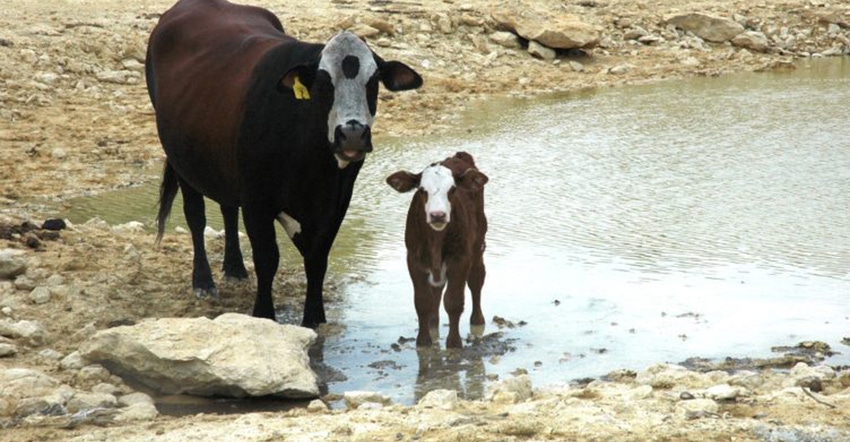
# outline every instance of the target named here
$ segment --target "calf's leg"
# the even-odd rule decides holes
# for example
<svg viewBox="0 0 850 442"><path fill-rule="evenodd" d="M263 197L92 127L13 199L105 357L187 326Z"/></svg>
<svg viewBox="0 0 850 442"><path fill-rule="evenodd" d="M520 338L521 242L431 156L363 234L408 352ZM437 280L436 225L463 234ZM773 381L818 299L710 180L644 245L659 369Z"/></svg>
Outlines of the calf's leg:
<svg viewBox="0 0 850 442"><path fill-rule="evenodd" d="M417 347L428 347L432 345L431 328L431 323L434 317L435 310L439 309L439 301L435 302L435 298L433 294L434 288L429 284L427 274L409 266L409 271L414 288L414 303L419 326L416 343Z"/></svg>
<svg viewBox="0 0 850 442"><path fill-rule="evenodd" d="M462 340L459 333L459 321L464 308L464 289L466 278L468 272L459 272L453 275L450 269L448 276L447 288L443 298L444 306L449 318L449 332L446 341L446 348L462 348Z"/></svg>
<svg viewBox="0 0 850 442"><path fill-rule="evenodd" d="M240 279L246 279L248 275L244 265L243 258L241 251L238 234L238 207L221 205L220 207L224 222L225 230L225 244L223 270L226 277Z"/></svg>
<svg viewBox="0 0 850 442"><path fill-rule="evenodd" d="M217 291L212 276L206 253L203 232L206 225L205 210L205 204L202 195L191 187L182 179L179 186L182 191L184 214L191 233L193 245L193 268L192 279L193 291L198 298L203 298L208 295L216 297Z"/></svg>
<svg viewBox="0 0 850 442"><path fill-rule="evenodd" d="M483 257L478 256L473 263L470 270L469 279L467 284L471 291L472 303L472 313L470 317L470 324L478 326L485 324L485 319L481 307L481 293L486 274L486 270L483 261Z"/></svg>

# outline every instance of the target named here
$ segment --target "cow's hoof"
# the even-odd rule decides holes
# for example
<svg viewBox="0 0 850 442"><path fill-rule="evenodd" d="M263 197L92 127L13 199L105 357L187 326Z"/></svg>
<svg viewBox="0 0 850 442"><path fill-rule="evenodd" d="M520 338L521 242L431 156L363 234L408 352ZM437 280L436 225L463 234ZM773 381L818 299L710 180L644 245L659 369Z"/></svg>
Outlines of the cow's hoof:
<svg viewBox="0 0 850 442"><path fill-rule="evenodd" d="M198 299L214 298L218 298L218 292L216 287L206 289L202 288L193 288L194 294Z"/></svg>

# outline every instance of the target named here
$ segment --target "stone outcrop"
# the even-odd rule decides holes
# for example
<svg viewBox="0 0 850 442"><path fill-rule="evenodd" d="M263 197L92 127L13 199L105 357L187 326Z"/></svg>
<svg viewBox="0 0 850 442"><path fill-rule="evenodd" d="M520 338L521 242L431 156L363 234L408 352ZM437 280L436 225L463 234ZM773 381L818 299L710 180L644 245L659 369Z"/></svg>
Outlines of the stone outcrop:
<svg viewBox="0 0 850 442"><path fill-rule="evenodd" d="M697 36L707 41L717 43L725 42L731 39L745 31L744 27L733 20L700 13L688 13L671 15L664 18L664 23L691 32Z"/></svg>
<svg viewBox="0 0 850 442"><path fill-rule="evenodd" d="M577 17L572 15L561 15L553 16L531 10L499 9L492 12L492 18L497 24L527 40L536 42L553 49L589 49L598 45L601 37L601 32L599 28L582 21Z"/></svg>
<svg viewBox="0 0 850 442"><path fill-rule="evenodd" d="M100 363L129 382L137 382L164 394L185 394L239 397L272 395L281 397L302 398L318 396L317 378L310 368L307 350L316 338L316 333L309 329L228 312L213 320L206 318L170 318L145 321L133 326L122 326L97 332L81 349L82 356L88 361Z"/></svg>

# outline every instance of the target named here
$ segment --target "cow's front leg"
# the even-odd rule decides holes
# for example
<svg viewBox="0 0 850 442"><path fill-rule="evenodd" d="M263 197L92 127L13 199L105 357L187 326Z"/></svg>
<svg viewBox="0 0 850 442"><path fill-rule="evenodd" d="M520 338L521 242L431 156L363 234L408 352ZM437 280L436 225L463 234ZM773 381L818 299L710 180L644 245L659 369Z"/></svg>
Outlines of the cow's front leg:
<svg viewBox="0 0 850 442"><path fill-rule="evenodd" d="M217 295L217 290L213 280L206 252L203 232L206 226L204 197L184 181L180 179L180 188L182 192L184 215L190 230L193 244L193 261L192 284L195 295L199 298L203 298L209 295L213 297Z"/></svg>
<svg viewBox="0 0 850 442"><path fill-rule="evenodd" d="M252 248L252 253L257 281L257 293L253 310L253 316L267 318L275 320L275 313L272 292L273 279L279 264L279 254L274 225L274 215L243 207L243 217L246 229Z"/></svg>
<svg viewBox="0 0 850 442"><path fill-rule="evenodd" d="M323 300L323 285L328 263L328 251L320 250L304 259L305 272L307 277L307 290L303 315L302 326L315 329L321 324L326 322L325 312Z"/></svg>
<svg viewBox="0 0 850 442"><path fill-rule="evenodd" d="M239 241L238 230L238 207L221 205L220 207L224 222L225 230L225 244L223 268L225 277L239 279L246 279L248 275L246 270L244 264Z"/></svg>

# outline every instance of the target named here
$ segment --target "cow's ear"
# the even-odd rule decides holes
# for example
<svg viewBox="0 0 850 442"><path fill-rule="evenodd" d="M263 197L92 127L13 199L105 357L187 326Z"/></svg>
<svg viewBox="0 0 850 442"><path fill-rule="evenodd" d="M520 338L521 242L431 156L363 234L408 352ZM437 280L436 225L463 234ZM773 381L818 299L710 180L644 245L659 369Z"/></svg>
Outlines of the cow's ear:
<svg viewBox="0 0 850 442"><path fill-rule="evenodd" d="M483 188L483 187L490 179L484 174L476 169L470 168L465 171L458 179L458 187L462 188L469 191L477 191Z"/></svg>
<svg viewBox="0 0 850 442"><path fill-rule="evenodd" d="M415 174L405 171L398 171L389 176L386 180L387 184L400 193L404 193L419 187L421 174Z"/></svg>
<svg viewBox="0 0 850 442"><path fill-rule="evenodd" d="M381 81L388 90L395 91L409 90L419 88L423 83L421 76L415 71L403 63L396 61L383 61L379 63L380 77Z"/></svg>
<svg viewBox="0 0 850 442"><path fill-rule="evenodd" d="M299 65L289 70L278 82L278 90L282 92L294 93L296 99L310 99L309 91L312 87L313 82L315 78L315 67L306 65Z"/></svg>

